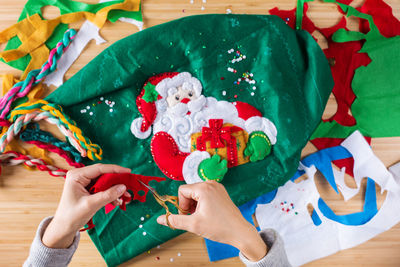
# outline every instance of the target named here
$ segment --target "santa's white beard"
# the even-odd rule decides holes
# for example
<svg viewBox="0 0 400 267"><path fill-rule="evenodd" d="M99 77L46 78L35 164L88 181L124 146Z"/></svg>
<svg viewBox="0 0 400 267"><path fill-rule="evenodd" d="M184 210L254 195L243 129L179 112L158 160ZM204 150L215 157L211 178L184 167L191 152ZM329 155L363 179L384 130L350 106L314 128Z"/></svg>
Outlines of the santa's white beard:
<svg viewBox="0 0 400 267"><path fill-rule="evenodd" d="M209 127L209 119L223 119L225 123L230 123L240 127L244 128L245 121L238 117L238 113L236 108L232 103L225 101L218 101L212 97L207 97L201 96L195 100L188 102L187 104L179 103L170 108L166 106L166 102L162 99L158 100L156 104L157 110L157 117L153 126L153 132L154 134L161 131L166 132L175 140L179 148L183 152L191 152L191 134L202 131L202 127Z"/></svg>

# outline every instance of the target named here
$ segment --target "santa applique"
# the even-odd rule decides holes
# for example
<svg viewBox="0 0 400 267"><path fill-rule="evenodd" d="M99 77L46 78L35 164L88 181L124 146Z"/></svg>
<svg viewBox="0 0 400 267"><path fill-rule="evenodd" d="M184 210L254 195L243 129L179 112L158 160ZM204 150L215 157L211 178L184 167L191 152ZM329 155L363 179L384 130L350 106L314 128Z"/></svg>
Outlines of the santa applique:
<svg viewBox="0 0 400 267"><path fill-rule="evenodd" d="M276 142L277 131L275 125L261 114L255 107L243 102L235 102L219 101L213 97L205 97L202 93L202 86L200 81L187 72L170 72L157 75L148 79L136 100L137 107L142 117L134 119L131 125L131 131L135 137L142 139L148 138L153 133L151 144L151 152L155 162L162 172L168 177L175 180L185 180L187 184L210 180L221 181L229 168L250 162L262 160L270 154L272 147Z"/></svg>

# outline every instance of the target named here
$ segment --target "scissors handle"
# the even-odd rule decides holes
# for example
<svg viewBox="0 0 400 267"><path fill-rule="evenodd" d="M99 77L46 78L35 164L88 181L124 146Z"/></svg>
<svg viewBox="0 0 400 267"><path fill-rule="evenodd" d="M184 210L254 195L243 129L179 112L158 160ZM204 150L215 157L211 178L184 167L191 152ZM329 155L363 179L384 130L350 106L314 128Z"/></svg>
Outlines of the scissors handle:
<svg viewBox="0 0 400 267"><path fill-rule="evenodd" d="M168 202L174 205L180 212L184 213L184 212L179 206L178 197L176 196L164 195L163 197L162 195L164 203L165 202Z"/></svg>

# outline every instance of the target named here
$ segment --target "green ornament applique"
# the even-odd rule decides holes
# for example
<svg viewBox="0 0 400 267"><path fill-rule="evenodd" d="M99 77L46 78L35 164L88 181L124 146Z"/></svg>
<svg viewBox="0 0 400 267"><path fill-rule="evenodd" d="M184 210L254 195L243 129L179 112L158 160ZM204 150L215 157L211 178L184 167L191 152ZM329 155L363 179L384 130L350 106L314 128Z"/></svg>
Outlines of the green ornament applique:
<svg viewBox="0 0 400 267"><path fill-rule="evenodd" d="M148 84L144 87L145 91L144 95L143 95L142 99L149 103L149 102L153 102L157 100L159 94L158 93L155 89L156 86L150 83L146 83Z"/></svg>

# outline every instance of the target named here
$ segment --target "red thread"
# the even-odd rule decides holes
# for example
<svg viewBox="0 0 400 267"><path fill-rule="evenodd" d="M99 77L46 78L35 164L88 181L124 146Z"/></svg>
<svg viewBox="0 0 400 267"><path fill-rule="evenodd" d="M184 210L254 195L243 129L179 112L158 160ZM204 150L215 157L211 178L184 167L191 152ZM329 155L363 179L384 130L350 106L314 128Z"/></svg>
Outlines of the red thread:
<svg viewBox="0 0 400 267"><path fill-rule="evenodd" d="M14 164L12 163L14 162L12 161L17 162L21 160L24 161L22 163L28 167L35 167L39 170L43 171L47 171L51 176L58 177L65 177L67 170L59 168L55 166L48 165L43 159L36 159L30 156L24 155L18 152L12 151L7 151L0 155L1 159L0 162L3 164L10 164L17 165L21 163Z"/></svg>
<svg viewBox="0 0 400 267"><path fill-rule="evenodd" d="M38 141L26 141L26 143L35 145L38 147L57 154L66 160L69 165L74 167L76 168L80 168L85 166L84 164L75 162L76 161L72 160L67 152L53 145Z"/></svg>

